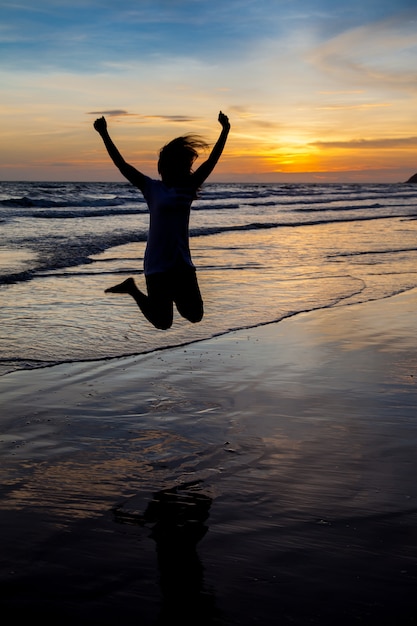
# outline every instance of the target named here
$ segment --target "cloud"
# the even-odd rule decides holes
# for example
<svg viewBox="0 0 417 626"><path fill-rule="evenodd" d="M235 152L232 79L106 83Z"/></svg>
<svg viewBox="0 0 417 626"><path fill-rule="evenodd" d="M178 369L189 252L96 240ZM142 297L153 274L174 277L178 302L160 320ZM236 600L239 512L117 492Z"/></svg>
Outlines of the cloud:
<svg viewBox="0 0 417 626"><path fill-rule="evenodd" d="M315 47L308 55L308 60L320 70L352 88L355 86L378 87L385 89L389 87L409 91L416 92L417 74L415 63L415 51L417 44L417 9L413 9L388 18L350 29L334 37Z"/></svg>
<svg viewBox="0 0 417 626"><path fill-rule="evenodd" d="M318 141L310 143L309 145L321 148L334 148L351 149L355 150L360 149L388 149L410 147L417 147L417 136L410 136L412 137L371 139L356 139L344 141Z"/></svg>
<svg viewBox="0 0 417 626"><path fill-rule="evenodd" d="M86 114L90 115L97 115L102 116L117 117L134 115L124 110L114 109L116 110L95 111L91 111Z"/></svg>
<svg viewBox="0 0 417 626"><path fill-rule="evenodd" d="M114 117L133 117L137 118L141 120L155 120L161 122L184 123L195 122L198 118L190 116L182 115L143 115L135 113L132 113L122 109L110 109L112 110L92 111L87 112L87 115L101 116Z"/></svg>
<svg viewBox="0 0 417 626"><path fill-rule="evenodd" d="M358 104L331 104L314 107L318 110L344 110L367 109L389 107L393 105L390 103L362 103Z"/></svg>
<svg viewBox="0 0 417 626"><path fill-rule="evenodd" d="M161 121L171 122L175 122L184 123L193 122L197 120L197 118L189 116L181 115L145 115L147 116L140 116L145 119L153 119Z"/></svg>

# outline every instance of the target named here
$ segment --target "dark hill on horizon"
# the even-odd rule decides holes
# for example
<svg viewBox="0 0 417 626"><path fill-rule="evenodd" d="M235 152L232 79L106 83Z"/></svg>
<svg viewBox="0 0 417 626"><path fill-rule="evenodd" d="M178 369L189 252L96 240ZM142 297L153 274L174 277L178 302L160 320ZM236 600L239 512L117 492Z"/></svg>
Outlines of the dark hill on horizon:
<svg viewBox="0 0 417 626"><path fill-rule="evenodd" d="M406 183L417 183L417 173L416 173L407 180Z"/></svg>

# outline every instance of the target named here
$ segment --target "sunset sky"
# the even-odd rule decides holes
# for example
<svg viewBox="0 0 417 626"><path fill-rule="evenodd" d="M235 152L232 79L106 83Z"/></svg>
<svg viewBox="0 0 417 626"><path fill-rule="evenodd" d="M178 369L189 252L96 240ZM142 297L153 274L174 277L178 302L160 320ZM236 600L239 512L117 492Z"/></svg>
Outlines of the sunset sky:
<svg viewBox="0 0 417 626"><path fill-rule="evenodd" d="M409 0L187 0L0 0L0 77L2 88L0 107L1 128L0 180L70 181L121 180L91 125L95 118L105 114L112 137L126 159L147 174L155 177L158 148L171 138L188 132L199 133L214 143L220 130L216 117L220 109L230 116L232 128L226 151L211 181L297 181L398 182L417 172L417 1Z"/></svg>

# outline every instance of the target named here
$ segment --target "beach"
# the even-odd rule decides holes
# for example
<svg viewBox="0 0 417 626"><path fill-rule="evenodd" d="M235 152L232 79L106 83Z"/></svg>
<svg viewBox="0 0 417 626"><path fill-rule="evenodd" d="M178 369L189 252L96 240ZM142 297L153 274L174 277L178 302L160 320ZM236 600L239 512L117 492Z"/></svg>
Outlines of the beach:
<svg viewBox="0 0 417 626"><path fill-rule="evenodd" d="M128 357L60 364L39 369L15 371L0 377L2 403L1 592L2 608L17 620L38 619L44 624L215 624L224 625L333 624L417 624L416 580L417 576L416 391L417 372L416 331L417 289L391 297L303 313L272 323L239 330L185 345Z"/></svg>

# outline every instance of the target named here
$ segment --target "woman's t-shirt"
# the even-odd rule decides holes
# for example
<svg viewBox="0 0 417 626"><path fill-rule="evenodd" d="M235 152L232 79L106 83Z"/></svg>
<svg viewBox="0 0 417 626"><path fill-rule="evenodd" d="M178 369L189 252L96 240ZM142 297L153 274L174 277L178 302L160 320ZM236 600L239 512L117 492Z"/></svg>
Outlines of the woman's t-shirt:
<svg viewBox="0 0 417 626"><path fill-rule="evenodd" d="M193 267L189 246L189 221L191 205L195 197L195 190L186 188L169 188L161 181L146 177L146 182L143 190L143 194L149 208L150 216L150 222L147 243L144 260L144 269L145 275L167 271L181 258L185 263Z"/></svg>

